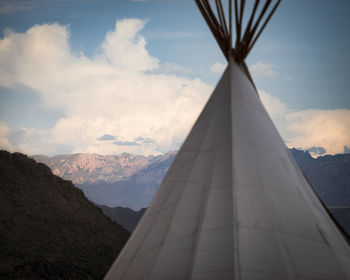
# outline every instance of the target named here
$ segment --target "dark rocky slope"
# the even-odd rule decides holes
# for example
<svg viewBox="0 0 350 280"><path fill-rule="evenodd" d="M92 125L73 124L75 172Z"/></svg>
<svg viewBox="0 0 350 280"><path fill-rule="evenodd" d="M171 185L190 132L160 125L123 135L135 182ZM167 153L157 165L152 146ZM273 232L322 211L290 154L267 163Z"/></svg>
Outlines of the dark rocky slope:
<svg viewBox="0 0 350 280"><path fill-rule="evenodd" d="M110 207L102 205L98 205L102 210L105 215L109 217L114 221L121 225L129 231L132 232L141 218L145 212L147 208L143 208L138 211L135 211L129 208L119 207Z"/></svg>
<svg viewBox="0 0 350 280"><path fill-rule="evenodd" d="M0 150L0 279L102 279L130 235L126 230L103 215L102 211L86 199L81 190L75 187L70 181L66 181L52 174L50 169L46 166L18 153L11 154Z"/></svg>
<svg viewBox="0 0 350 280"><path fill-rule="evenodd" d="M350 237L350 154L342 154L321 156L317 158L312 158L308 152L302 151L295 149L291 149L291 152L301 169L312 185L313 187L334 217L341 225Z"/></svg>
<svg viewBox="0 0 350 280"><path fill-rule="evenodd" d="M350 207L350 154L342 154L321 156L317 158L312 158L308 152L295 149L291 149L290 151L301 169L325 204L330 207Z"/></svg>

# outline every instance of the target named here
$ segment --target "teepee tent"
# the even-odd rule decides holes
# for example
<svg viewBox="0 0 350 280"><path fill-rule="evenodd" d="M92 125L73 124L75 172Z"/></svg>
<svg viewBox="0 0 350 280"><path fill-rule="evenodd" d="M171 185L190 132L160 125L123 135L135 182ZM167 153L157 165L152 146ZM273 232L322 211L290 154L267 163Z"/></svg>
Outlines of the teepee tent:
<svg viewBox="0 0 350 280"><path fill-rule="evenodd" d="M198 6L228 61L228 66L209 100L179 151L151 204L126 245L106 276L105 280L126 279L134 280L143 279L214 279L259 280L310 279L339 280L350 279L350 250L341 231L331 218L293 159L261 102L244 60L279 4L270 0L259 6L259 0L255 1L244 34L242 28L245 0L228 2L229 10L225 14L221 1L215 0L216 12L207 0L195 0ZM232 46L232 10L235 14L236 45Z"/></svg>

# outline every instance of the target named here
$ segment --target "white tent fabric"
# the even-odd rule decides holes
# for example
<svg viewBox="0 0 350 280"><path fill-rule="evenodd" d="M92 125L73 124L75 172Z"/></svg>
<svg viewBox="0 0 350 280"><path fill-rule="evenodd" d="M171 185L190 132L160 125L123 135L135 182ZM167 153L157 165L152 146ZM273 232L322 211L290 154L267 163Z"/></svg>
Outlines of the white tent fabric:
<svg viewBox="0 0 350 280"><path fill-rule="evenodd" d="M177 155L150 206L125 247L105 278L106 280L125 279L135 280L142 279L157 279L161 280L182 279L206 279L271 280L298 279L339 280L350 279L350 249L338 229L328 215L290 154L262 104L252 84L236 63L232 59L219 83Z"/></svg>

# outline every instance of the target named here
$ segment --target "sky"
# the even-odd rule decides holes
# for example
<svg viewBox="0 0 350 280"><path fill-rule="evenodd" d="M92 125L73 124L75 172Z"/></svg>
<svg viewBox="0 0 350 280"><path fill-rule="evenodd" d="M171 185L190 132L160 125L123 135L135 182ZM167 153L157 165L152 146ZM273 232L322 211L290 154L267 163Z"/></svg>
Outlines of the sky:
<svg viewBox="0 0 350 280"><path fill-rule="evenodd" d="M189 131L205 104L226 66L226 61L194 2L189 0L0 0L0 148L15 152L50 155L76 153L115 154L125 152L148 155L155 155L179 149ZM263 102L288 147L294 147L310 151L313 156L350 152L350 69L350 39L348 35L350 4L349 0L283 0L247 59L247 63Z"/></svg>

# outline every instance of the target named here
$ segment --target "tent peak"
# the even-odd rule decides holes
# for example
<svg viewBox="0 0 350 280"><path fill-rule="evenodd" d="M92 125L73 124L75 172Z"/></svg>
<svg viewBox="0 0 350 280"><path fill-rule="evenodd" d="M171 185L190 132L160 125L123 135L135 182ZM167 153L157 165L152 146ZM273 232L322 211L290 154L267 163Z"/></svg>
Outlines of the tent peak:
<svg viewBox="0 0 350 280"><path fill-rule="evenodd" d="M229 21L227 22L223 5L222 4L222 0L215 0L215 10L208 0L195 0L196 3L226 58L229 61L232 55L238 63L242 64L271 18L281 1L282 0L255 0L250 16L246 24L245 29L243 29L243 18L246 0L234 0L234 5L232 5L232 0L228 0L226 12ZM233 18L232 14L234 11L236 40L234 46L232 41L233 35ZM265 3L259 6L260 2L264 2Z"/></svg>

